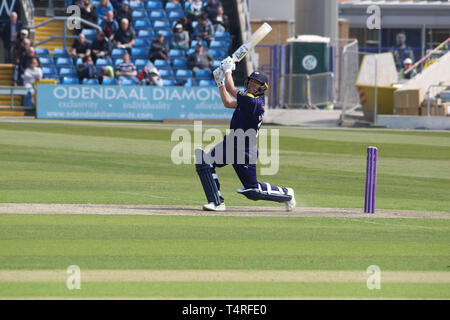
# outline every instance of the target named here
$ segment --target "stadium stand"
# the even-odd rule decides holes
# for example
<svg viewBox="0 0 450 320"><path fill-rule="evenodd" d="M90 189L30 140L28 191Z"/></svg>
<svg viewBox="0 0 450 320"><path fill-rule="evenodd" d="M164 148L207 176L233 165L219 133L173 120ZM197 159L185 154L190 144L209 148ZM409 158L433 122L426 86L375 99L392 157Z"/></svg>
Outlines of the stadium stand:
<svg viewBox="0 0 450 320"><path fill-rule="evenodd" d="M174 27L182 17L187 16L188 2L184 8L180 4L164 1L153 0L151 1L130 1L130 5L133 10L132 16L133 20L132 24L137 36L136 41L131 50L131 60L136 66L139 72L144 67L149 57L149 50L152 40L159 34L163 34L166 42L170 45ZM79 84L76 67L82 63L81 58L72 59L69 49L75 36L72 31L66 29L68 38L65 42L61 39L46 42L36 48L36 52L40 59L44 79L55 79L57 83L68 84ZM196 85L207 86L214 85L212 70L201 70L195 74L188 68L186 60L198 41L191 39L189 52L170 48L169 55L169 60L156 60L154 64L161 74L164 86L180 85L191 86ZM232 42L230 32L215 32L214 39L209 46L203 41L204 49L209 51L215 60L213 68L220 66L220 61L230 53ZM63 38L64 32L63 21L55 21L36 31L36 42L48 39L51 35L59 35ZM122 57L126 49L113 47L111 42L110 58L97 58L96 63L97 71L104 66L111 66L115 67L122 62ZM92 28L83 28L81 31L90 43L94 40L98 31ZM106 85L112 85L116 83L116 79L106 78L99 82ZM51 18L36 16L34 21L35 25ZM98 84L98 79L84 79L83 84ZM121 85L132 85L137 83L125 81ZM72 5L76 1L66 1L66 7ZM94 6L99 5L99 0L90 1ZM195 28L196 21L192 21Z"/></svg>

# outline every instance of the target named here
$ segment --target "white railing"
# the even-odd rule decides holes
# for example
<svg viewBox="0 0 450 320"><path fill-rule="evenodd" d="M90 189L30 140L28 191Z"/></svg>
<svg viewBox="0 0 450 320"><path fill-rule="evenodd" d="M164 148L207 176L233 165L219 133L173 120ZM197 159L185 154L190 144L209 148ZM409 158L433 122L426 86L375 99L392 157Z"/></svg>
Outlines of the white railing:
<svg viewBox="0 0 450 320"><path fill-rule="evenodd" d="M69 36L67 32L68 27L67 26L67 22L68 20L82 23L91 27L95 29L99 32L103 31L102 30L101 27L88 21L78 17L53 17L36 25L29 27L30 30L35 30L41 27L54 21L64 21L63 28L63 36L52 36L35 44L36 48L38 46L54 39L63 39L63 45L65 49L67 46L67 39L73 39L78 37L73 36Z"/></svg>

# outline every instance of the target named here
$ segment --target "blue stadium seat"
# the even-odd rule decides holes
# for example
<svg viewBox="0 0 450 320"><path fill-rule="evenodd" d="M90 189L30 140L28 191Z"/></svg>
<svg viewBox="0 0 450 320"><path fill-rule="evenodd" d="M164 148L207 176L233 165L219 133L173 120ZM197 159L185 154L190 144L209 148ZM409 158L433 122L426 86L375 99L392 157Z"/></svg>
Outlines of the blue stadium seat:
<svg viewBox="0 0 450 320"><path fill-rule="evenodd" d="M161 30L157 30L155 33L164 35L165 39L165 41L169 44L171 41L171 37L172 39L173 34L172 30L168 29L159 29Z"/></svg>
<svg viewBox="0 0 450 320"><path fill-rule="evenodd" d="M175 11L182 12L183 10L182 5L178 3L179 4L168 2L166 4L165 10L169 12L170 11Z"/></svg>
<svg viewBox="0 0 450 320"><path fill-rule="evenodd" d="M212 78L212 74L211 70L207 69L199 69L195 74L195 78L198 80L211 80Z"/></svg>
<svg viewBox="0 0 450 320"><path fill-rule="evenodd" d="M209 48L211 49L224 50L228 50L230 45L228 42L222 41L218 41L214 40L210 42Z"/></svg>
<svg viewBox="0 0 450 320"><path fill-rule="evenodd" d="M54 59L59 58L69 58L70 56L68 50L66 49L55 48L53 52L53 57Z"/></svg>
<svg viewBox="0 0 450 320"><path fill-rule="evenodd" d="M60 58L56 58L55 65L57 68L66 67L73 67L73 60L70 58L64 58L58 57Z"/></svg>
<svg viewBox="0 0 450 320"><path fill-rule="evenodd" d="M160 59L156 59L153 64L154 64L157 69L171 69L170 62L167 60Z"/></svg>
<svg viewBox="0 0 450 320"><path fill-rule="evenodd" d="M59 76L62 77L77 77L77 73L75 69L73 68L71 68L63 67L59 69Z"/></svg>
<svg viewBox="0 0 450 320"><path fill-rule="evenodd" d="M148 61L147 59L136 59L134 62L134 64L136 67L139 73L143 68L144 68Z"/></svg>
<svg viewBox="0 0 450 320"><path fill-rule="evenodd" d="M78 66L82 64L83 63L82 58L78 58L76 62L76 66Z"/></svg>
<svg viewBox="0 0 450 320"><path fill-rule="evenodd" d="M171 21L177 21L181 19L184 15L185 14L181 11L169 11L167 16L170 22Z"/></svg>
<svg viewBox="0 0 450 320"><path fill-rule="evenodd" d="M130 3L130 7L134 10L132 11L140 10L144 10L145 8L144 3L142 2L138 2L132 1L128 3Z"/></svg>
<svg viewBox="0 0 450 320"><path fill-rule="evenodd" d="M160 20L154 20L152 26L156 33L157 32L161 29L170 29L170 24L168 20L164 20L158 19Z"/></svg>
<svg viewBox="0 0 450 320"><path fill-rule="evenodd" d="M216 86L216 82L213 80L205 80L203 79L198 82L198 86L204 87L207 86Z"/></svg>
<svg viewBox="0 0 450 320"><path fill-rule="evenodd" d="M146 9L163 9L163 5L161 1L147 1L146 5Z"/></svg>
<svg viewBox="0 0 450 320"><path fill-rule="evenodd" d="M134 80L128 79L124 79L121 83L121 85L125 86L136 85L139 83Z"/></svg>
<svg viewBox="0 0 450 320"><path fill-rule="evenodd" d="M133 26L135 30L139 33L140 30L145 29L143 30L150 29L152 28L151 23L150 21L145 19L146 20L137 20L133 21Z"/></svg>
<svg viewBox="0 0 450 320"><path fill-rule="evenodd" d="M98 79L96 78L91 78L89 79L85 78L84 80L83 78L82 84L87 85L98 85L99 83Z"/></svg>
<svg viewBox="0 0 450 320"><path fill-rule="evenodd" d="M173 79L174 75L173 71L169 69L163 69L159 70L159 71L161 78L168 79Z"/></svg>
<svg viewBox="0 0 450 320"><path fill-rule="evenodd" d="M147 50L149 50L151 44L149 40L147 39L143 39L138 37L135 41L135 44L132 46L135 48L143 48Z"/></svg>
<svg viewBox="0 0 450 320"><path fill-rule="evenodd" d="M204 48L206 49L208 48L207 43L206 41L202 40L193 40L192 39L190 48L194 48L195 50L195 47L199 41L201 41Z"/></svg>
<svg viewBox="0 0 450 320"><path fill-rule="evenodd" d="M214 60L212 67L214 69L215 69L221 66L221 60Z"/></svg>
<svg viewBox="0 0 450 320"><path fill-rule="evenodd" d="M192 78L193 76L193 72L191 70L187 69L177 69L175 72L175 78L178 79L185 79Z"/></svg>
<svg viewBox="0 0 450 320"><path fill-rule="evenodd" d="M169 52L169 58L172 59L185 58L186 55L184 50L172 49L170 49Z"/></svg>
<svg viewBox="0 0 450 320"><path fill-rule="evenodd" d="M97 34L97 30L95 29L83 29L82 32L82 34L84 34L87 40L91 42L94 40Z"/></svg>
<svg viewBox="0 0 450 320"><path fill-rule="evenodd" d="M119 64L123 62L123 59L122 58L119 58L115 59L113 63L114 63L114 67L116 68Z"/></svg>
<svg viewBox="0 0 450 320"><path fill-rule="evenodd" d="M176 85L176 81L173 79L162 79L163 85L164 86L174 86Z"/></svg>
<svg viewBox="0 0 450 320"><path fill-rule="evenodd" d="M147 17L147 12L144 10L134 10L132 14L132 16L133 20L137 20L146 19Z"/></svg>
<svg viewBox="0 0 450 320"><path fill-rule="evenodd" d="M152 40L155 36L155 34L153 30L148 29L140 29L138 33L138 39L143 39Z"/></svg>
<svg viewBox="0 0 450 320"><path fill-rule="evenodd" d="M112 66L112 64L110 60L109 59L99 58L98 58L96 62L96 67L99 68L97 67L108 66Z"/></svg>
<svg viewBox="0 0 450 320"><path fill-rule="evenodd" d="M35 49L36 54L40 57L50 57L50 53L49 49L41 48L36 48L36 51Z"/></svg>
<svg viewBox="0 0 450 320"><path fill-rule="evenodd" d="M69 84L71 85L75 84L79 84L79 82L78 78L74 77L63 77L62 82L62 84Z"/></svg>
<svg viewBox="0 0 450 320"><path fill-rule="evenodd" d="M148 50L141 48L132 48L131 51L131 58L134 59L147 59L148 57Z"/></svg>
<svg viewBox="0 0 450 320"><path fill-rule="evenodd" d="M111 53L111 58L113 59L122 58L124 53L128 50L120 48L119 48L114 48Z"/></svg>
<svg viewBox="0 0 450 320"><path fill-rule="evenodd" d="M208 51L214 59L215 60L222 60L226 58L227 56L227 51L223 50L213 49L209 49Z"/></svg>
<svg viewBox="0 0 450 320"><path fill-rule="evenodd" d="M195 86L195 82L194 79L190 78L181 79L181 77L180 80L182 80L184 82L184 86L186 87L190 87Z"/></svg>
<svg viewBox="0 0 450 320"><path fill-rule="evenodd" d="M167 15L165 11L161 10L151 10L153 11L149 11L149 19L152 20L167 20Z"/></svg>
<svg viewBox="0 0 450 320"><path fill-rule="evenodd" d="M39 60L42 66L46 66L53 67L54 65L54 64L53 60L49 57L43 56L42 58L40 55Z"/></svg>
<svg viewBox="0 0 450 320"><path fill-rule="evenodd" d="M173 65L173 69L188 69L187 60L184 58L177 58L172 61Z"/></svg>
<svg viewBox="0 0 450 320"><path fill-rule="evenodd" d="M225 32L217 31L214 34L214 39L217 41L222 41L231 42L231 37L229 32Z"/></svg>
<svg viewBox="0 0 450 320"><path fill-rule="evenodd" d="M115 85L116 83L116 79L112 78L103 78L102 86L103 85Z"/></svg>

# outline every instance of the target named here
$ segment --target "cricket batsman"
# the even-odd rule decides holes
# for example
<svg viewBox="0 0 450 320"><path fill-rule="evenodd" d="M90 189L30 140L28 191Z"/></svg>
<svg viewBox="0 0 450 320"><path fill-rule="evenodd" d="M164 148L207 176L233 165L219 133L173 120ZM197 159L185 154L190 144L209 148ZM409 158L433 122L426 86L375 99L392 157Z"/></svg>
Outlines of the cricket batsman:
<svg viewBox="0 0 450 320"><path fill-rule="evenodd" d="M203 187L208 203L203 206L204 211L226 211L225 203L220 191L220 185L216 169L231 164L244 187L236 191L253 201L262 200L273 201L285 204L287 211L292 211L295 207L296 203L293 189L275 186L257 180L256 165L258 155L257 144L258 132L262 123L264 112L265 98L264 94L268 87L268 79L265 73L261 71L255 71L248 78L245 84L246 90L243 92L235 88L232 73L235 68L235 63L231 57L228 57L221 62L221 66L212 73L219 89L222 102L226 108L235 109L230 124L231 133L225 136L223 141L216 145L208 154L200 149L195 150L196 164L196 169Z"/></svg>

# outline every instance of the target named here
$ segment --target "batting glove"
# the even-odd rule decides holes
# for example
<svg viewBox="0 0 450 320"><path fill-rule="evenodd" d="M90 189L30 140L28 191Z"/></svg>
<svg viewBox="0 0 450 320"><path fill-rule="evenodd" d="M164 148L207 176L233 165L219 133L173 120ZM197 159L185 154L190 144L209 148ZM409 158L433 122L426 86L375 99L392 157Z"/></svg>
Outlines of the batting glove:
<svg viewBox="0 0 450 320"><path fill-rule="evenodd" d="M225 75L224 71L220 68L216 68L213 72L214 80L215 80L218 87L220 87L224 86L225 82Z"/></svg>
<svg viewBox="0 0 450 320"><path fill-rule="evenodd" d="M224 72L225 73L231 72L235 70L236 66L234 61L233 60L229 55L228 57L221 61L221 68Z"/></svg>

